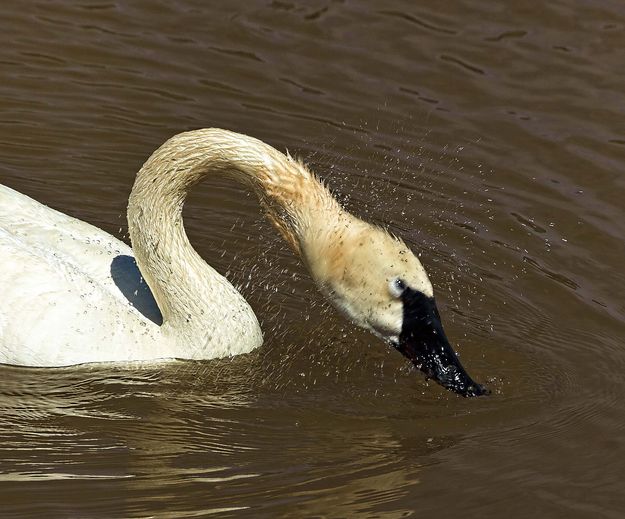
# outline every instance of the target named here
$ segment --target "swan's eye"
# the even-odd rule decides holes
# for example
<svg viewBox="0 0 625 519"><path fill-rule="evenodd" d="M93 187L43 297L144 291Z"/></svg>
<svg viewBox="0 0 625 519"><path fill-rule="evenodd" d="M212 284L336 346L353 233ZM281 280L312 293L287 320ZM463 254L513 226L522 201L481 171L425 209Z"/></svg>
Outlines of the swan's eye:
<svg viewBox="0 0 625 519"><path fill-rule="evenodd" d="M404 281L400 278L395 278L390 280L389 285L389 290L392 296L399 299L407 287Z"/></svg>

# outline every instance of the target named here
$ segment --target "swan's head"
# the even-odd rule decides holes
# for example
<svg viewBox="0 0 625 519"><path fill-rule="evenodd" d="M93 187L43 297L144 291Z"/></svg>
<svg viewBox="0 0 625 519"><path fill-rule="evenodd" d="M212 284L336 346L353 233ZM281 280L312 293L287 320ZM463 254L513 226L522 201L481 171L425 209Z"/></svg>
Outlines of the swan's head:
<svg viewBox="0 0 625 519"><path fill-rule="evenodd" d="M344 222L330 233L315 233L304 248L303 252L314 278L338 309L359 326L369 330L393 346L429 377L434 379L443 386L465 397L482 395L488 392L484 387L474 382L461 365L445 334L433 295L432 286L421 263L404 242L381 229L349 216Z"/></svg>

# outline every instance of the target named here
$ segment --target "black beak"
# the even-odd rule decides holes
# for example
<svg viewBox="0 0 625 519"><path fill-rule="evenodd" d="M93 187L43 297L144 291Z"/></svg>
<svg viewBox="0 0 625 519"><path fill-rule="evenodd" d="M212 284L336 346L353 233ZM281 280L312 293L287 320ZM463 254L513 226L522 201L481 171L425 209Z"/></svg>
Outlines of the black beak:
<svg viewBox="0 0 625 519"><path fill-rule="evenodd" d="M403 324L399 342L394 346L429 378L432 378L444 387L465 397L471 397L489 394L491 392L483 386L474 382L462 366L457 355L447 340L434 299L410 288L406 288L402 294L403 308Z"/></svg>

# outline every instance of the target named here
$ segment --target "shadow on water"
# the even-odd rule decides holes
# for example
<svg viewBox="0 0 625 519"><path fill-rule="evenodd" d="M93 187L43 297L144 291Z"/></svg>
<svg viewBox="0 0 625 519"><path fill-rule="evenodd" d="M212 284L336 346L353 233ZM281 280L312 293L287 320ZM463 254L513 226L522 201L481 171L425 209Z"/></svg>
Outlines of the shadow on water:
<svg viewBox="0 0 625 519"><path fill-rule="evenodd" d="M134 258L127 255L118 255L112 260L110 270L113 281L132 306L148 319L160 326L163 321L161 313L148 285L143 278Z"/></svg>

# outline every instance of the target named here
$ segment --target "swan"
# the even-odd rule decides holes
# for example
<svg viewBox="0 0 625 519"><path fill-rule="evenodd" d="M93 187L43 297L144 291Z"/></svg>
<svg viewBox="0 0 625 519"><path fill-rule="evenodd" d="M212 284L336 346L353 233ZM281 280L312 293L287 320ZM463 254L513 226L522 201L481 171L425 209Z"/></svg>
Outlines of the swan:
<svg viewBox="0 0 625 519"><path fill-rule="evenodd" d="M213 128L183 132L169 139L149 157L137 174L128 202L127 214L131 247L92 225L56 211L8 187L0 185L0 288L0 364L56 367L95 362L126 362L162 359L208 359L246 353L261 345L263 338L257 318L247 302L228 280L206 263L191 246L183 227L182 210L188 191L207 176L229 175L257 193L271 221L302 259L322 293L349 319L395 347L429 377L462 396L479 396L489 391L469 377L445 336L430 281L419 260L400 238L349 213L339 204L320 180L301 162L255 138L225 130Z"/></svg>

